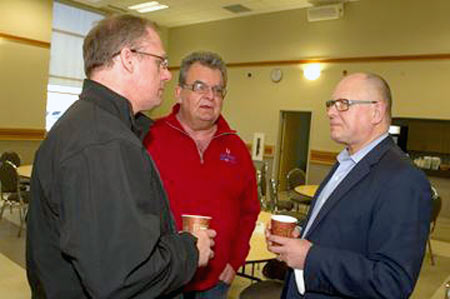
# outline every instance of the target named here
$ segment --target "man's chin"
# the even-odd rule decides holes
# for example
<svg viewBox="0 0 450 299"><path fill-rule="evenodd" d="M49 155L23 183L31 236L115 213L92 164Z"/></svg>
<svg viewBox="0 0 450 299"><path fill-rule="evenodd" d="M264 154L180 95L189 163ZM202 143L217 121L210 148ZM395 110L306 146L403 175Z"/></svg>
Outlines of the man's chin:
<svg viewBox="0 0 450 299"><path fill-rule="evenodd" d="M147 110L151 110L158 107L162 104L163 100L160 96L159 98L154 99L148 102L148 104L145 109L147 112Z"/></svg>

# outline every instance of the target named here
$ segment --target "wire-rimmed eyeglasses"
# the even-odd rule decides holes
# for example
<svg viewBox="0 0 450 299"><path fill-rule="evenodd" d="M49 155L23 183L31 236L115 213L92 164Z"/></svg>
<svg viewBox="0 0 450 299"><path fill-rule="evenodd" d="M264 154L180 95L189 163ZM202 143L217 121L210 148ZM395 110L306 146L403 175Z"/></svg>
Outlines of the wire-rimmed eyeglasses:
<svg viewBox="0 0 450 299"><path fill-rule="evenodd" d="M338 99L334 100L329 100L325 102L327 110L331 108L334 105L339 112L346 111L350 108L350 106L357 104L374 104L378 102L379 101L365 100L355 100L341 99Z"/></svg>
<svg viewBox="0 0 450 299"><path fill-rule="evenodd" d="M196 81L192 84L187 84L179 85L183 88L191 90L194 92L201 94L207 94L209 91L211 89L215 97L217 97L224 98L226 94L227 91L225 87L219 86L212 86L212 87L201 81Z"/></svg>
<svg viewBox="0 0 450 299"><path fill-rule="evenodd" d="M156 58L159 60L159 66L163 69L168 69L169 62L167 57L165 57L158 55L146 52L141 51L134 49L130 49L131 52L137 54L144 55ZM115 53L114 53L112 57L114 57L120 54L121 50Z"/></svg>

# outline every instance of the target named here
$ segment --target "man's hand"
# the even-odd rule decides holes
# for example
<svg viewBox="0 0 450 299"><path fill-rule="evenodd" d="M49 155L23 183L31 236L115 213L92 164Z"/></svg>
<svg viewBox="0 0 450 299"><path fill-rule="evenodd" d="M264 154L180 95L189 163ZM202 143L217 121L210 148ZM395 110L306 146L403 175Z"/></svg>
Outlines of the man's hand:
<svg viewBox="0 0 450 299"><path fill-rule="evenodd" d="M193 233L197 238L197 245L196 245L199 252L199 256L198 265L199 267L206 266L209 260L213 258L214 257L214 253L212 249L210 248L214 246L214 242L213 238L217 235L216 234L215 230L209 229L203 230L205 229L199 229Z"/></svg>
<svg viewBox="0 0 450 299"><path fill-rule="evenodd" d="M221 274L220 273L219 279L229 285L231 285L232 281L233 281L236 274L236 272L233 268L229 263L227 263L224 269Z"/></svg>
<svg viewBox="0 0 450 299"><path fill-rule="evenodd" d="M268 238L271 234L271 222L268 222L266 225L265 233L266 241L268 248L273 245L272 243ZM292 233L291 238L299 238L301 233L301 228L300 226L296 226Z"/></svg>
<svg viewBox="0 0 450 299"><path fill-rule="evenodd" d="M270 231L266 231L266 238L268 251L278 254L278 259L286 262L289 267L296 269L303 269L306 257L310 249L313 244L307 240L303 239L286 238L270 234ZM298 232L294 234L298 235Z"/></svg>

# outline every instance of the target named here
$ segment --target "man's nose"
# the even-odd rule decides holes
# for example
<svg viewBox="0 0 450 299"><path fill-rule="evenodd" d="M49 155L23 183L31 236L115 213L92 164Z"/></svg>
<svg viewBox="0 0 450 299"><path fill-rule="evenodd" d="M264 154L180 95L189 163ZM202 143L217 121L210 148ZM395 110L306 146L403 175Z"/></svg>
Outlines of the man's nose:
<svg viewBox="0 0 450 299"><path fill-rule="evenodd" d="M215 94L213 90L213 87L208 87L208 88L205 94L206 98L212 100L215 98Z"/></svg>
<svg viewBox="0 0 450 299"><path fill-rule="evenodd" d="M326 112L328 117L331 118L336 115L337 111L336 105L334 104L332 105L331 106L326 108Z"/></svg>
<svg viewBox="0 0 450 299"><path fill-rule="evenodd" d="M162 81L170 81L172 78L172 73L168 70L170 69L163 69L162 76Z"/></svg>

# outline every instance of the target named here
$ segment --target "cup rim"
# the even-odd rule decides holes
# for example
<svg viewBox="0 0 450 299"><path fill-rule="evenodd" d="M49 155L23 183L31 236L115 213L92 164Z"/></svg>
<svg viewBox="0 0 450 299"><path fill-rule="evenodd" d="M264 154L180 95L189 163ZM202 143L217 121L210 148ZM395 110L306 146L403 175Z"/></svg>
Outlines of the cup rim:
<svg viewBox="0 0 450 299"><path fill-rule="evenodd" d="M212 217L210 216L199 215L189 214L183 214L180 216L184 217L195 218L208 219L212 219Z"/></svg>
<svg viewBox="0 0 450 299"><path fill-rule="evenodd" d="M297 223L298 221L295 217L287 215L273 215L272 214L271 219L279 222L288 223Z"/></svg>

